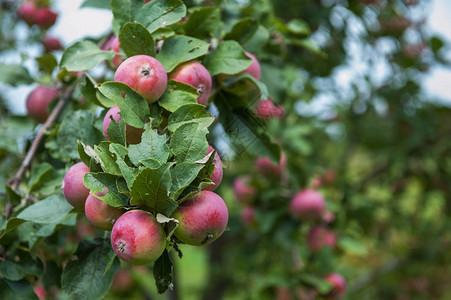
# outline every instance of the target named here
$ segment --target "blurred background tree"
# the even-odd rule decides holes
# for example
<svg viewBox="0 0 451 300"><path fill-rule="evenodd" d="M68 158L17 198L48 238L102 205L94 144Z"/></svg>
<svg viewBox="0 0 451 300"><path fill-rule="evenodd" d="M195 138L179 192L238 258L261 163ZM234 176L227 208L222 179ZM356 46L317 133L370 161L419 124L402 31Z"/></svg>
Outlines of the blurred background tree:
<svg viewBox="0 0 451 300"><path fill-rule="evenodd" d="M434 65L450 66L450 46L438 36L431 36L424 23L428 13L428 1L414 0L275 0L231 1L185 1L187 6L201 4L220 7L225 31L230 32L237 20L246 19L243 23L248 33L239 43L259 59L262 70L261 80L274 104L283 108L283 113L263 118L256 109L256 100L241 104L238 95L251 85L246 79L226 82L223 89L214 94L210 111L219 117L214 133L210 138L226 166L223 182L217 191L229 205L229 230L218 240L204 249L181 247L185 258L176 262L175 269L178 287L170 297L184 299L335 299L325 277L328 273L339 273L347 280L345 299L451 299L451 254L447 250L451 245L450 220L451 143L447 137L451 134L450 107L424 92L425 75ZM31 84L39 76L39 82L51 82L54 65L61 53L45 54L40 43L45 34L36 27L25 30L26 38L15 35L23 24L15 15L16 1L2 1L0 57L8 57L9 52L29 48L35 57L21 56L25 67L38 66L39 72L31 74L25 69L17 70L16 77L0 78L5 83L11 85ZM11 112L12 101L2 91L0 106L2 113L0 120L0 179L9 179L21 163L33 125L29 119ZM108 299L127 297L140 299L143 292L151 299L167 296L156 296L151 274L147 270L126 267L122 273L125 279L116 279ZM315 221L298 220L290 210L290 202L294 195L305 188L314 188L325 196L329 218ZM287 162L278 166L278 171L265 174L256 162L257 157L247 150L260 142L254 128L262 129L281 146ZM315 249L309 239L315 227L322 228L334 238ZM248 176L244 182L251 190L253 201L238 201L236 179ZM7 190L1 186L1 197L6 199ZM243 122L230 122L231 115ZM118 282L130 282L123 289Z"/></svg>

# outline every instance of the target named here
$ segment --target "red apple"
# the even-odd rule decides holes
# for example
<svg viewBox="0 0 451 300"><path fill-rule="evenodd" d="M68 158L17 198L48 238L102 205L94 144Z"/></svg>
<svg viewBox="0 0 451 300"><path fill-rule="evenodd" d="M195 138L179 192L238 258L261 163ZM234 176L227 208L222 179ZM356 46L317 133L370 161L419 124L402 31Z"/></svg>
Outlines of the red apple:
<svg viewBox="0 0 451 300"><path fill-rule="evenodd" d="M33 25L35 22L35 16L37 9L37 8L36 4L32 1L25 1L20 4L17 11L18 16L24 20L28 25Z"/></svg>
<svg viewBox="0 0 451 300"><path fill-rule="evenodd" d="M166 244L166 235L162 227L151 213L140 210L132 210L125 213L116 220L112 229L111 236L111 243L113 249L120 259L132 264L141 265L146 265L158 259L164 251Z"/></svg>
<svg viewBox="0 0 451 300"><path fill-rule="evenodd" d="M46 299L47 295L47 293L43 286L38 285L33 288L34 290L34 292L39 299L40 300Z"/></svg>
<svg viewBox="0 0 451 300"><path fill-rule="evenodd" d="M259 63L256 57L252 54L246 51L245 52L246 56L247 56L252 59L252 62L249 67L240 73L240 74L244 73L248 73L249 74L258 80L260 80L261 76L261 68Z"/></svg>
<svg viewBox="0 0 451 300"><path fill-rule="evenodd" d="M228 212L226 204L220 196L210 191L201 191L192 198L181 203L176 211L174 212L173 217L179 221L179 225L175 231L175 236L181 241L187 244L199 246L209 244L222 235L226 227L228 219Z"/></svg>
<svg viewBox="0 0 451 300"><path fill-rule="evenodd" d="M126 211L122 208L110 206L104 201L90 194L87 198L85 204L85 214L89 222L94 226L100 229L110 231L112 228L115 221Z"/></svg>
<svg viewBox="0 0 451 300"><path fill-rule="evenodd" d="M255 112L256 116L266 121L267 121L274 118L277 119L282 119L284 115L285 112L283 107L274 105L272 99L268 98L268 99L261 101L257 104L255 108Z"/></svg>
<svg viewBox="0 0 451 300"><path fill-rule="evenodd" d="M322 221L327 224L333 222L335 218L335 216L333 212L331 211L325 211L322 216Z"/></svg>
<svg viewBox="0 0 451 300"><path fill-rule="evenodd" d="M251 206L246 206L241 212L240 219L244 226L248 227L252 227L256 222L256 218L255 209Z"/></svg>
<svg viewBox="0 0 451 300"><path fill-rule="evenodd" d="M339 299L343 298L344 295L346 290L346 282L344 278L340 274L334 273L332 273L325 276L325 280L329 282L332 286L332 290L331 291L328 295L328 299Z"/></svg>
<svg viewBox="0 0 451 300"><path fill-rule="evenodd" d="M58 15L48 7L44 6L37 9L34 19L35 19L35 24L44 29L47 29L54 25L58 16Z"/></svg>
<svg viewBox="0 0 451 300"><path fill-rule="evenodd" d="M269 158L268 157L260 158L262 157L257 157L256 164L257 171L261 173L266 176L275 177L279 177L285 169L286 165L286 157L284 153L282 151L280 158L279 164L273 164Z"/></svg>
<svg viewBox="0 0 451 300"><path fill-rule="evenodd" d="M212 84L212 79L208 71L201 63L194 61L190 61L179 66L169 74L169 79L185 83L190 85L196 88L199 95L197 99L198 103L203 105L207 105L211 90Z"/></svg>
<svg viewBox="0 0 451 300"><path fill-rule="evenodd" d="M210 185L204 188L204 190L213 191L218 187L222 180L223 176L223 171L222 162L217 152L215 153L214 162L214 170L210 178L214 185ZM209 146L207 153L207 155L215 150L213 147Z"/></svg>
<svg viewBox="0 0 451 300"><path fill-rule="evenodd" d="M312 227L309 232L307 238L307 244L312 251L316 252L320 250L325 246L327 247L334 248L336 244L336 234L332 231L323 226L318 226Z"/></svg>
<svg viewBox="0 0 451 300"><path fill-rule="evenodd" d="M165 70L161 63L153 57L145 55L137 55L128 58L123 62L120 65L116 71L114 78L114 81L125 83L132 89L141 95L148 103L152 103L158 100L165 92L167 85L167 75Z"/></svg>
<svg viewBox="0 0 451 300"><path fill-rule="evenodd" d="M56 89L46 86L41 86L37 87L31 92L27 98L26 103L27 114L38 122L41 123L45 122L49 115L48 107L51 102L58 97L58 92Z"/></svg>
<svg viewBox="0 0 451 300"><path fill-rule="evenodd" d="M83 210L85 206L85 202L89 194L89 189L86 188L83 182L83 178L85 174L90 172L89 168L83 162L79 162L69 168L63 179L62 184L62 192L68 203L78 210Z"/></svg>
<svg viewBox="0 0 451 300"><path fill-rule="evenodd" d="M250 180L251 180L250 176L246 175L248 176L244 176L236 178L233 183L233 190L236 197L239 202L249 204L253 202L257 193L257 189L250 185Z"/></svg>
<svg viewBox="0 0 451 300"><path fill-rule="evenodd" d="M103 125L103 132L106 139L109 140L107 129L111 122L111 117L117 122L119 122L120 118L120 111L117 105L115 105L109 109L104 118ZM126 125L126 137L127 143L132 144L137 144L141 142L142 134L144 131L144 129L131 126L127 124Z"/></svg>
<svg viewBox="0 0 451 300"><path fill-rule="evenodd" d="M119 269L121 270L117 271L113 278L112 284L111 286L113 290L119 293L124 293L131 289L133 285L133 279L131 274L129 270L125 269Z"/></svg>
<svg viewBox="0 0 451 300"><path fill-rule="evenodd" d="M290 209L292 214L300 219L309 220L320 219L325 209L325 200L321 193L311 189L305 189L295 195L292 199L290 203Z"/></svg>
<svg viewBox="0 0 451 300"><path fill-rule="evenodd" d="M63 48L61 43L59 39L55 37L47 35L45 35L41 42L47 52L56 51L56 50L60 50Z"/></svg>

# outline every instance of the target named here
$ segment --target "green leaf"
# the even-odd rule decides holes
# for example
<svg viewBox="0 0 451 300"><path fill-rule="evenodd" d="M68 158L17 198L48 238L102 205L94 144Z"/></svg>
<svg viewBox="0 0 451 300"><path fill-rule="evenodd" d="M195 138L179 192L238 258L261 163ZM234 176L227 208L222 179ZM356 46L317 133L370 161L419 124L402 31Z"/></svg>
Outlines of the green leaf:
<svg viewBox="0 0 451 300"><path fill-rule="evenodd" d="M24 149L23 145L29 136L30 138L30 133L33 132L34 124L33 120L27 116L10 116L6 119L2 118L2 120L0 123L0 149L12 153L23 153Z"/></svg>
<svg viewBox="0 0 451 300"><path fill-rule="evenodd" d="M304 21L300 19L291 19L286 25L286 27L289 32L293 34L300 35L306 35L310 34L310 29L307 23L307 22Z"/></svg>
<svg viewBox="0 0 451 300"><path fill-rule="evenodd" d="M111 142L118 143L124 145L126 144L126 125L124 119L125 118L120 118L118 123L110 115L111 121L109 125L108 124L107 131L108 137Z"/></svg>
<svg viewBox="0 0 451 300"><path fill-rule="evenodd" d="M180 195L196 178L200 171L204 166L200 164L193 163L187 162L183 162L177 164L171 171L172 182L171 191L172 199L176 201Z"/></svg>
<svg viewBox="0 0 451 300"><path fill-rule="evenodd" d="M230 32L227 33L224 38L226 40L235 40L241 44L241 45L245 43L252 38L255 33L257 32L259 25L257 21L253 18L247 17L236 22Z"/></svg>
<svg viewBox="0 0 451 300"><path fill-rule="evenodd" d="M155 56L155 44L151 34L142 24L134 22L129 22L124 25L121 30L119 36L120 46L128 57L143 54L151 56Z"/></svg>
<svg viewBox="0 0 451 300"><path fill-rule="evenodd" d="M1 239L4 235L13 230L25 222L27 221L21 219L15 218L11 218L6 221L8 222L4 222L1 224L0 231L1 231L0 238Z"/></svg>
<svg viewBox="0 0 451 300"><path fill-rule="evenodd" d="M114 55L114 51L104 51L99 48L96 44L90 41L85 40L77 42L64 50L60 63L60 67L65 68L69 71L82 71L89 70L96 66L99 63L105 60L111 60L115 54Z"/></svg>
<svg viewBox="0 0 451 300"><path fill-rule="evenodd" d="M290 40L293 45L299 46L304 48L323 58L327 57L327 54L321 50L317 43L316 43L312 40L310 38L307 38L303 39L292 39Z"/></svg>
<svg viewBox="0 0 451 300"><path fill-rule="evenodd" d="M368 252L366 248L362 243L357 240L350 237L341 237L338 242L338 246L342 249L347 253L351 255L366 256Z"/></svg>
<svg viewBox="0 0 451 300"><path fill-rule="evenodd" d="M45 176L49 174L53 170L53 166L46 162L44 162L39 164L32 167L31 173L28 185L29 185L29 191L31 192L41 185L42 185L42 181Z"/></svg>
<svg viewBox="0 0 451 300"><path fill-rule="evenodd" d="M170 168L174 163L165 163L156 169L146 168L139 173L135 179L130 189L131 197L132 197L130 203L133 205L146 205L154 212L162 213L165 215L171 215L178 205L171 199L169 195L171 183L172 182L171 177Z"/></svg>
<svg viewBox="0 0 451 300"><path fill-rule="evenodd" d="M223 92L216 94L215 103L219 110L219 120L223 127L228 138L221 141L227 143L231 151L238 155L246 152L255 155L259 155L263 157L269 157L274 162L278 162L280 158L280 146L272 142L268 136L261 120L257 119L253 113L248 109L245 101L242 98Z"/></svg>
<svg viewBox="0 0 451 300"><path fill-rule="evenodd" d="M173 283L172 284L173 279L172 270L173 266L168 253L166 249L161 256L157 260L154 264L153 268L153 272L158 292L160 294L164 293L169 287L172 287Z"/></svg>
<svg viewBox="0 0 451 300"><path fill-rule="evenodd" d="M206 38L213 37L215 34L223 25L221 21L219 8L211 6L209 7L202 7L191 10L188 19L184 25L184 28L186 35L195 37L200 38Z"/></svg>
<svg viewBox="0 0 451 300"><path fill-rule="evenodd" d="M118 176L101 172L103 173L89 173L84 175L83 181L85 186L89 189L91 194L96 194L96 197L106 202L111 206L116 207L126 206L128 203L128 197L119 192L116 183ZM103 193L106 187L108 192L103 196L95 193Z"/></svg>
<svg viewBox="0 0 451 300"><path fill-rule="evenodd" d="M33 287L29 281L25 279L18 281L12 281L5 279L0 278L0 299L31 300L39 300L34 292Z"/></svg>
<svg viewBox="0 0 451 300"><path fill-rule="evenodd" d="M168 27L162 27L152 32L152 36L154 40L163 40L174 35L175 35L175 33L173 29Z"/></svg>
<svg viewBox="0 0 451 300"><path fill-rule="evenodd" d="M116 154L117 158L116 162L119 167L124 178L128 186L129 188L140 171L138 168L134 168L129 166L126 161L126 157L128 154L128 150L124 146L117 144L110 144L110 152Z"/></svg>
<svg viewBox="0 0 451 300"><path fill-rule="evenodd" d="M219 74L236 74L246 69L252 63L252 59L246 56L242 47L235 41L229 41L221 41L217 48L208 55L206 57L204 63L207 68L212 76Z"/></svg>
<svg viewBox="0 0 451 300"><path fill-rule="evenodd" d="M85 99L89 102L94 103L94 104L99 106L103 106L97 98L96 93L97 95L97 90L94 86L95 82L93 82L93 79L88 75L79 83L80 91Z"/></svg>
<svg viewBox="0 0 451 300"><path fill-rule="evenodd" d="M261 50L266 45L268 41L270 36L269 32L264 26L260 25L255 33L248 41L244 43L243 47L248 51L252 53L255 53Z"/></svg>
<svg viewBox="0 0 451 300"><path fill-rule="evenodd" d="M113 23L115 29L121 29L126 23L135 21L136 20L135 16L137 12L141 10L144 5L143 1L135 0L111 0L111 9L113 13L114 18ZM120 32L115 30L115 34L116 33Z"/></svg>
<svg viewBox="0 0 451 300"><path fill-rule="evenodd" d="M87 7L97 8L104 9L110 9L110 0L86 0L81 4L80 8Z"/></svg>
<svg viewBox="0 0 451 300"><path fill-rule="evenodd" d="M88 111L77 110L65 116L59 128L57 136L57 142L61 156L67 160L78 158L78 140L82 141L84 145L93 145L97 144L104 139L102 134L98 129L93 126L93 114Z"/></svg>
<svg viewBox="0 0 451 300"><path fill-rule="evenodd" d="M53 71L58 65L58 63L55 57L51 54L48 53L36 58L36 60L38 63L39 70L51 74Z"/></svg>
<svg viewBox="0 0 451 300"><path fill-rule="evenodd" d="M210 113L206 112L205 106L197 104L190 104L179 107L174 113L169 116L168 121L168 130L173 132L182 125L195 122L203 124L206 127L210 126L214 121L214 117L212 117Z"/></svg>
<svg viewBox="0 0 451 300"><path fill-rule="evenodd" d="M150 124L147 123L145 126L145 130L142 136L141 142L139 144L131 145L129 147L129 155L130 159L134 165L140 165L143 160L151 159L157 161L161 164L167 162L170 154L168 146L166 144L167 135L159 135L157 130L151 129Z"/></svg>
<svg viewBox="0 0 451 300"><path fill-rule="evenodd" d="M31 257L27 252L20 255L16 255L18 260L11 261L13 260L8 260L0 261L0 275L8 280L17 281L23 278L27 275L41 276L43 272L43 266L40 260L35 261Z"/></svg>
<svg viewBox="0 0 451 300"><path fill-rule="evenodd" d="M156 30L161 27L167 26L177 22L183 18L186 14L186 7L181 0L153 0L144 5L140 10L136 11L136 21L144 25L150 32L154 32Z"/></svg>
<svg viewBox="0 0 451 300"><path fill-rule="evenodd" d="M108 291L111 285L112 281L114 275L120 267L120 261L116 258L108 269L107 268L110 262L108 259L113 251L109 240L96 239L92 241L82 241L79 246L75 254L78 259L69 261L62 274L61 283L62 290L74 299L80 299L93 300L102 299Z"/></svg>
<svg viewBox="0 0 451 300"><path fill-rule="evenodd" d="M52 195L47 198L41 201L35 203L29 206L22 211L16 216L19 219L35 222L33 223L46 224L59 223L71 212L73 208L62 196L58 195Z"/></svg>
<svg viewBox="0 0 451 300"><path fill-rule="evenodd" d="M242 94L242 91L247 91L246 88L248 88L249 81L259 89L260 93L260 99L268 99L269 95L267 86L261 81L257 79L251 75L247 73L243 73L238 76L230 77L226 79L223 83L223 87L229 92L234 93L238 95ZM248 100L252 99L250 96ZM248 104L251 102L245 102Z"/></svg>
<svg viewBox="0 0 451 300"><path fill-rule="evenodd" d="M196 88L190 85L181 82L170 80L166 91L163 95L158 102L160 106L171 112L175 112L179 107L189 104L197 104L197 98L198 96Z"/></svg>
<svg viewBox="0 0 451 300"><path fill-rule="evenodd" d="M34 82L34 80L31 76L28 71L24 66L17 64L10 64L0 63L0 81L12 86L28 85Z"/></svg>
<svg viewBox="0 0 451 300"><path fill-rule="evenodd" d="M116 155L110 152L109 147L112 143L108 141L102 141L98 146L94 146L94 150L99 157L102 161L103 162L102 166L103 166L105 172L110 174L122 176L121 171L119 167L116 162Z"/></svg>
<svg viewBox="0 0 451 300"><path fill-rule="evenodd" d="M161 51L158 53L157 58L162 64L167 72L170 72L178 65L204 55L208 53L209 44L206 42L192 37L181 35L176 35L168 38L164 41Z"/></svg>
<svg viewBox="0 0 451 300"><path fill-rule="evenodd" d="M148 120L150 113L148 103L137 92L133 91L130 87L123 83L117 82L105 82L98 87L99 91L106 97L114 102L120 108L121 118L124 118L125 122L130 125L137 128L144 128L144 122Z"/></svg>
<svg viewBox="0 0 451 300"><path fill-rule="evenodd" d="M189 123L179 126L174 132L171 139L170 144L170 148L175 157L177 162L195 162L201 159L206 155L208 148L208 143L206 139L206 134L209 132L206 126L200 123Z"/></svg>

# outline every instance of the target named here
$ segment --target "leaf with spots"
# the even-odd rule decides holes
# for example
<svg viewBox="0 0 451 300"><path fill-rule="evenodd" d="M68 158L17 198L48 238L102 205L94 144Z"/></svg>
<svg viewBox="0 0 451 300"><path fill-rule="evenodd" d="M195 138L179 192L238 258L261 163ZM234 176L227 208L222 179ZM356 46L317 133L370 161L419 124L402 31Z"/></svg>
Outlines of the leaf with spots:
<svg viewBox="0 0 451 300"><path fill-rule="evenodd" d="M195 162L201 159L206 155L208 148L208 143L206 139L206 135L208 131L207 127L203 124L199 123L188 123L182 125L175 130L172 136L170 143L170 148L172 152L175 156L176 162Z"/></svg>

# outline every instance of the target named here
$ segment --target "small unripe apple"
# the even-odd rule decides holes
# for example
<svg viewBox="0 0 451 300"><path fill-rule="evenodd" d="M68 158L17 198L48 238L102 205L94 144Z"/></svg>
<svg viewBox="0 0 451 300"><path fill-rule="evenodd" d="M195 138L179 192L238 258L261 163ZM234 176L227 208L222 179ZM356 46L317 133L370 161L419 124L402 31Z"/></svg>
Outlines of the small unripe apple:
<svg viewBox="0 0 451 300"><path fill-rule="evenodd" d="M222 162L218 153L216 151L214 159L214 170L210 178L214 185L210 185L204 188L204 190L213 191L218 187L222 180L223 176L223 171ZM215 150L213 147L209 146L207 153L207 155Z"/></svg>
<svg viewBox="0 0 451 300"><path fill-rule="evenodd" d="M63 48L61 43L59 39L55 37L47 35L45 35L41 42L46 51L49 52L53 51L60 50Z"/></svg>
<svg viewBox="0 0 451 300"><path fill-rule="evenodd" d="M120 259L132 264L141 265L145 265L155 261L160 257L164 250L166 245L166 235L162 227L151 213L140 210L132 210L125 213L116 220L112 229L111 236L111 243L113 249Z"/></svg>
<svg viewBox="0 0 451 300"><path fill-rule="evenodd" d="M310 229L310 230L307 237L307 244L312 251L316 252L320 250L325 246L327 247L334 248L336 244L336 234L332 231L323 226L318 225Z"/></svg>
<svg viewBox="0 0 451 300"><path fill-rule="evenodd" d="M240 218L240 219L244 226L248 227L252 227L256 222L256 216L255 209L251 206L247 206L241 211Z"/></svg>
<svg viewBox="0 0 451 300"><path fill-rule="evenodd" d="M247 56L252 59L252 62L248 68L241 72L241 74L243 73L247 73L249 74L258 80L260 80L261 76L261 68L259 63L256 57L252 54L246 51L245 52L246 56Z"/></svg>
<svg viewBox="0 0 451 300"><path fill-rule="evenodd" d="M121 270L117 271L113 278L112 284L111 286L114 291L120 293L124 293L131 289L133 285L133 279L131 274L129 270L125 269L119 269Z"/></svg>
<svg viewBox="0 0 451 300"><path fill-rule="evenodd" d="M210 74L206 68L200 63L196 61L190 61L179 66L169 74L169 79L185 83L190 85L196 88L199 95L197 99L198 103L203 105L207 105L211 90L212 84L212 79Z"/></svg>
<svg viewBox="0 0 451 300"><path fill-rule="evenodd" d="M255 112L256 116L266 121L270 120L271 119L282 119L285 113L284 108L280 106L276 106L270 98L267 99L262 101L261 101L257 104L255 108Z"/></svg>
<svg viewBox="0 0 451 300"><path fill-rule="evenodd" d="M257 157L256 164L257 171L261 173L266 176L275 177L279 177L285 169L286 167L286 155L282 152L280 157L279 164L273 164L270 159L271 158L266 157L262 158L261 157Z"/></svg>
<svg viewBox="0 0 451 300"><path fill-rule="evenodd" d="M331 273L331 274L326 275L324 279L329 282L332 286L332 290L330 292L327 296L327 299L332 299L336 300L341 299L345 295L346 289L346 282L344 278L339 274L335 273Z"/></svg>
<svg viewBox="0 0 451 300"><path fill-rule="evenodd" d="M325 200L321 193L311 189L305 189L295 195L292 199L290 203L290 209L292 214L300 219L307 220L320 219L325 209Z"/></svg>
<svg viewBox="0 0 451 300"><path fill-rule="evenodd" d="M238 201L242 203L249 204L253 202L257 194L257 189L250 185L250 176L243 176L235 179L233 183L233 190L236 197Z"/></svg>
<svg viewBox="0 0 451 300"><path fill-rule="evenodd" d="M44 6L37 9L34 19L36 24L40 27L44 29L47 29L54 25L58 16L57 14L48 7Z"/></svg>
<svg viewBox="0 0 451 300"><path fill-rule="evenodd" d="M22 19L29 25L33 25L35 22L35 16L37 9L37 8L36 4L32 1L25 1L20 4L17 10L17 12L18 16Z"/></svg>
<svg viewBox="0 0 451 300"><path fill-rule="evenodd" d="M174 235L181 241L187 244L199 246L209 244L222 235L227 225L228 219L228 212L226 204L220 196L210 191L201 191L192 198L181 203L176 211L174 212L173 217L179 221L179 225L176 229Z"/></svg>
<svg viewBox="0 0 451 300"><path fill-rule="evenodd" d="M89 189L86 188L83 182L83 178L85 174L90 172L89 167L84 164L83 162L79 162L69 168L63 179L62 184L62 192L68 203L78 210L84 210L86 200L89 194Z"/></svg>
<svg viewBox="0 0 451 300"><path fill-rule="evenodd" d="M331 211L325 211L322 216L322 221L327 224L333 222L335 218L335 216L333 212Z"/></svg>
<svg viewBox="0 0 451 300"><path fill-rule="evenodd" d="M56 89L46 86L41 86L37 87L31 92L27 98L26 103L27 114L38 122L41 123L45 122L49 115L48 107L51 102L58 97L58 92Z"/></svg>
<svg viewBox="0 0 451 300"><path fill-rule="evenodd" d="M117 105L115 105L109 109L104 118L103 125L103 132L106 139L109 140L107 129L111 122L111 117L117 122L121 121L120 120L120 110ZM131 126L127 124L126 125L126 137L127 143L132 144L137 144L141 142L142 134L144 131L144 129Z"/></svg>
<svg viewBox="0 0 451 300"><path fill-rule="evenodd" d="M113 207L109 205L104 201L91 194L87 197L85 204L85 214L89 222L94 226L100 229L110 231L112 228L115 222L125 211L123 208Z"/></svg>
<svg viewBox="0 0 451 300"><path fill-rule="evenodd" d="M152 103L158 100L163 95L166 90L167 84L167 74L162 64L156 59L147 55L137 55L128 58L121 63L116 71L114 78L114 81L125 83L132 89L141 95L148 103Z"/></svg>

